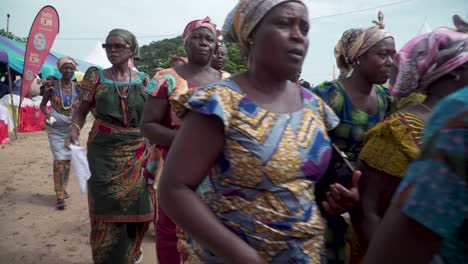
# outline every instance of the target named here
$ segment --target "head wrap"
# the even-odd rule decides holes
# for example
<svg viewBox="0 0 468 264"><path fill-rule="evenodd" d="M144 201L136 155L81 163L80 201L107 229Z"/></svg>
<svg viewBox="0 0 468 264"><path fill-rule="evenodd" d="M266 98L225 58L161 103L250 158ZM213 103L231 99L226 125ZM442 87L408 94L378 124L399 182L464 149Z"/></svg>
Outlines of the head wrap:
<svg viewBox="0 0 468 264"><path fill-rule="evenodd" d="M468 23L461 18L460 16L456 15L454 15L453 18L453 22L455 26L457 31L459 32L468 33Z"/></svg>
<svg viewBox="0 0 468 264"><path fill-rule="evenodd" d="M186 64L188 61L186 57L180 57L176 55L173 55L170 60L168 65L170 66L168 67L172 67L171 65L175 62L181 62L182 64Z"/></svg>
<svg viewBox="0 0 468 264"><path fill-rule="evenodd" d="M297 2L305 4L303 0L240 0L236 6L228 15L223 26L222 33L226 41L237 43L246 56L249 52L249 48L248 37L263 18L267 15L270 10L279 5L286 2Z"/></svg>
<svg viewBox="0 0 468 264"><path fill-rule="evenodd" d="M215 39L217 38L216 27L216 26L208 16L205 18L200 20L196 20L189 22L185 28L183 33L182 36L183 45L185 46L187 41L193 32L197 29L203 27L209 29L212 33Z"/></svg>
<svg viewBox="0 0 468 264"><path fill-rule="evenodd" d="M123 29L114 29L109 32L108 36L118 36L124 39L131 47L133 53L132 58L136 59L140 59L139 48L139 46L136 38L134 34L127 30Z"/></svg>
<svg viewBox="0 0 468 264"><path fill-rule="evenodd" d="M57 69L59 69L60 70L63 66L64 65L68 63L73 65L76 69L76 67L78 64L73 58L69 57L63 57L58 60L56 66L57 64Z"/></svg>
<svg viewBox="0 0 468 264"><path fill-rule="evenodd" d="M403 97L415 92L425 93L429 85L441 77L449 73L460 66L468 62L468 34L458 32L445 28L439 28L432 32L421 35L414 38L404 45L396 55L394 61L394 70L390 79L390 89L392 93L397 96Z"/></svg>
<svg viewBox="0 0 468 264"><path fill-rule="evenodd" d="M362 28L352 29L345 31L335 47L334 52L337 65L341 72L348 76L352 74L352 70L358 58L361 56L377 43L386 38L393 38L388 32L384 30L385 26L383 13L379 10L378 17L378 21L371 21L377 25L366 29Z"/></svg>

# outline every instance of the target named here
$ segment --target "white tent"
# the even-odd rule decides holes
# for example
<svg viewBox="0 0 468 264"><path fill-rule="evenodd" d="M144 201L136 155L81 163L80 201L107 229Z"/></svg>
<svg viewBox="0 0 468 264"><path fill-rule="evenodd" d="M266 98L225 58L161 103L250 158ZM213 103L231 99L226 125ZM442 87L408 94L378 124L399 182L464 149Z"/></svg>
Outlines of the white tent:
<svg viewBox="0 0 468 264"><path fill-rule="evenodd" d="M97 42L94 48L85 56L83 60L88 62L99 66L105 69L111 67L112 65L108 60L105 50L102 47L102 43L98 41ZM138 71L139 71L134 65L134 63L132 59L130 62L130 66L133 70Z"/></svg>
<svg viewBox="0 0 468 264"><path fill-rule="evenodd" d="M108 68L112 66L110 62L108 61L107 56L103 48L102 47L102 43L98 41L97 42L95 46L84 58L84 60L88 62L99 66L103 68Z"/></svg>
<svg viewBox="0 0 468 264"><path fill-rule="evenodd" d="M427 17L426 16L423 24L420 28L418 32L418 35L426 33L432 32L432 27L430 26L429 25L427 21Z"/></svg>

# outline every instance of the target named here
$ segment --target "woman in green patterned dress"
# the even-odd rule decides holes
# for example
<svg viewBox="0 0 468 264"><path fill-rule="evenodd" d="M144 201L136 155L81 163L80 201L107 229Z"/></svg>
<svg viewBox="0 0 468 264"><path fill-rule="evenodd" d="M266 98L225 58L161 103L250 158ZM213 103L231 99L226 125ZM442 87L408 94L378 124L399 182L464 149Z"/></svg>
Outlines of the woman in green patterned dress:
<svg viewBox="0 0 468 264"><path fill-rule="evenodd" d="M107 56L113 67L104 70L96 67L92 67L88 69L81 84L80 105L73 116L72 127L69 139L73 143L77 142L80 130L84 123L86 115L91 110L95 118L93 126L88 139L88 160L91 173L91 177L88 181L88 190L89 210L91 221L91 244L94 263L137 263L142 259L141 241L152 220L153 216L146 180L140 172L145 150L145 142L139 128L140 121L146 96L143 90L148 82L144 73L131 70L128 64L130 58L138 58L138 44L135 37L131 32L121 29L114 29L109 33L103 46L106 50Z"/></svg>

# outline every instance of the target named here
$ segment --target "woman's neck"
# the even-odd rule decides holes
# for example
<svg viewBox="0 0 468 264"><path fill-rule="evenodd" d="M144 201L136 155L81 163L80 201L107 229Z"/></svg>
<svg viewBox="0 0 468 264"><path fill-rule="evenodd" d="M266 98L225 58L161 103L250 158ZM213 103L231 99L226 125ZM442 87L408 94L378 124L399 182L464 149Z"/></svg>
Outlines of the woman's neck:
<svg viewBox="0 0 468 264"><path fill-rule="evenodd" d="M122 76L126 75L129 70L128 62L120 64L116 64L112 65L111 69L113 73L114 74L118 76Z"/></svg>
<svg viewBox="0 0 468 264"><path fill-rule="evenodd" d="M363 96L367 96L371 94L372 90L374 84L364 78L357 76L353 76L345 78L341 80L340 81L347 87L345 87L347 91L352 91L352 93L357 94Z"/></svg>
<svg viewBox="0 0 468 264"><path fill-rule="evenodd" d="M212 69L209 63L207 64L199 64L188 62L188 63L184 65L188 71L192 72L190 73L195 73L195 74L203 72L209 71Z"/></svg>
<svg viewBox="0 0 468 264"><path fill-rule="evenodd" d="M427 89L427 96L423 104L428 107L432 109L440 100L452 93L463 87L464 87L464 85L451 79L441 79L431 84Z"/></svg>
<svg viewBox="0 0 468 264"><path fill-rule="evenodd" d="M72 83L71 79L67 79L61 78L61 80L60 80L62 85L66 86L70 86Z"/></svg>
<svg viewBox="0 0 468 264"><path fill-rule="evenodd" d="M69 88L73 86L73 84L71 80L72 79L66 79L62 78L58 81L60 82L60 87L65 88Z"/></svg>
<svg viewBox="0 0 468 264"><path fill-rule="evenodd" d="M283 92L288 86L288 80L281 80L278 78L272 78L272 76L277 76L266 70L262 70L256 67L251 67L247 72L247 77L255 86L256 90L262 93L269 94L274 95L272 94Z"/></svg>

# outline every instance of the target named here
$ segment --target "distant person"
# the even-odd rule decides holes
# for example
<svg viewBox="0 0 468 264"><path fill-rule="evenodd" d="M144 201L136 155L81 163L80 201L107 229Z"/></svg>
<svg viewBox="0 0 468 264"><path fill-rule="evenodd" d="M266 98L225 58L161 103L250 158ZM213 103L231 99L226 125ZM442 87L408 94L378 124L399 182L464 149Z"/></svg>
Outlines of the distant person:
<svg viewBox="0 0 468 264"><path fill-rule="evenodd" d="M218 39L217 45L215 51L213 55L213 59L211 61L211 67L221 72L222 76L222 79L226 79L230 77L231 76L229 72L224 71L224 67L226 62L227 56L227 48L226 43L223 42L222 39Z"/></svg>
<svg viewBox="0 0 468 264"><path fill-rule="evenodd" d="M2 78L3 78L3 81L0 82L0 98L1 98L5 95L10 93L10 89L9 85L10 81L12 85L12 89L14 88L12 80L13 76L12 78L8 73L5 73Z"/></svg>
<svg viewBox="0 0 468 264"><path fill-rule="evenodd" d="M69 179L71 154L65 143L70 132L70 128L73 113L79 102L79 88L72 80L77 65L76 61L69 57L62 57L57 62L57 68L63 76L58 80L49 79L44 85L44 91L40 107L41 110L46 117L46 126L51 150L54 158L53 167L53 176L57 202L56 205L57 209L61 210L65 209L66 205L65 200L70 196L67 192L67 187ZM47 103L51 101L51 111L47 112Z"/></svg>
<svg viewBox="0 0 468 264"><path fill-rule="evenodd" d="M55 81L59 79L53 75L51 75L42 80L42 85L40 87L40 96L44 96L44 92L45 92L47 87L50 87L53 83Z"/></svg>
<svg viewBox="0 0 468 264"><path fill-rule="evenodd" d="M88 200L91 225L90 243L92 248L92 255L94 263L140 263L143 257L141 245L144 236L153 218L153 213L146 179L142 176L141 167L146 149L145 140L139 128L146 96L144 89L149 82L143 72L136 72L129 67L129 59L134 58L139 58L139 46L134 34L124 29L114 29L109 32L103 47L112 66L106 69L91 67L87 70L83 79L80 83L80 103L73 115L71 130L69 138L71 143L77 144L81 129L85 123L87 114L91 111L95 118L87 143L87 156L92 177L88 181Z"/></svg>
<svg viewBox="0 0 468 264"><path fill-rule="evenodd" d="M15 95L21 96L19 95L21 95L22 83L22 78L18 78L18 79L14 81L13 89L12 93Z"/></svg>
<svg viewBox="0 0 468 264"><path fill-rule="evenodd" d="M171 146L181 124L181 120L175 115L172 103L192 91L221 79L221 73L214 69L210 65L216 45L216 29L210 18L206 17L205 19L195 20L187 24L183 32L182 37L188 61L184 64L180 64L171 68L160 71L153 78L146 90L149 96L144 109L141 125L142 132L152 144L152 156L149 161L149 171L157 185L159 181L158 177ZM177 227L155 200L154 207L158 211L155 226L158 263L165 264L179 263L186 260L186 254L184 250L184 241L179 241L177 234ZM178 251L178 242L180 251Z"/></svg>

